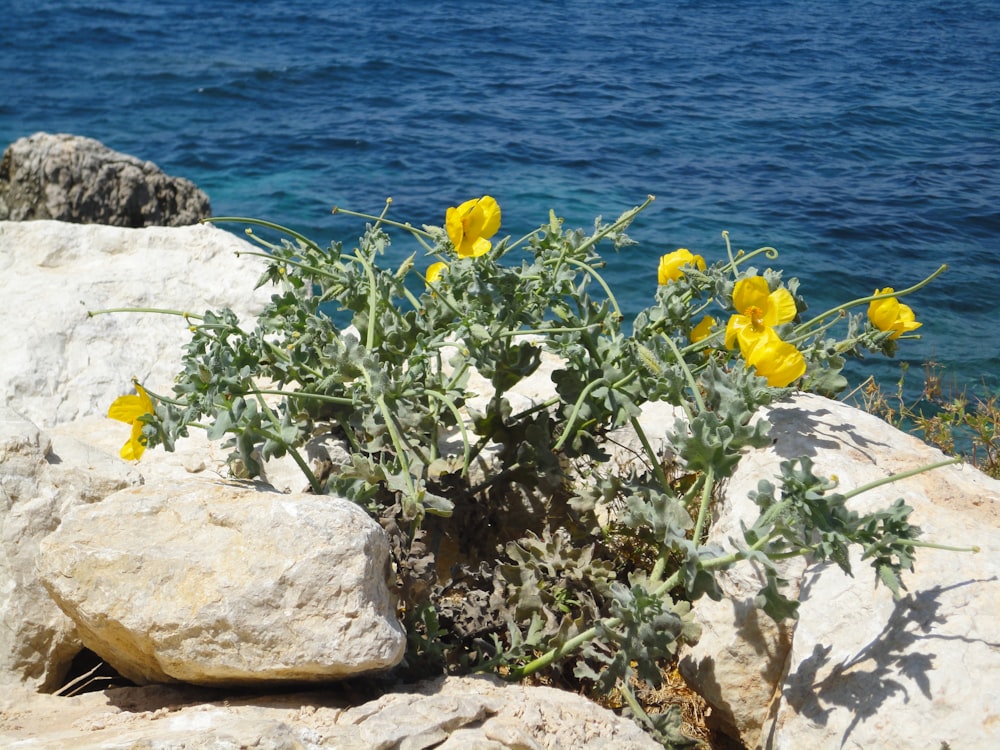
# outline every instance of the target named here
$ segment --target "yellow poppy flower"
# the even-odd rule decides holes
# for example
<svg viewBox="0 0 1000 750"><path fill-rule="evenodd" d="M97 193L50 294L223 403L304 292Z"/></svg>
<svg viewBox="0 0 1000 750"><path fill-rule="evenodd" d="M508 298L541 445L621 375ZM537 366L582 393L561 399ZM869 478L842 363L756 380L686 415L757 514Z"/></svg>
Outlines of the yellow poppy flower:
<svg viewBox="0 0 1000 750"><path fill-rule="evenodd" d="M690 342L695 343L703 340L711 335L712 329L716 324L716 321L713 317L705 315L702 319L692 330L690 334Z"/></svg>
<svg viewBox="0 0 1000 750"><path fill-rule="evenodd" d="M766 328L763 334L759 336L749 353L744 353L747 366L753 366L759 376L767 378L768 384L773 387L785 387L802 376L806 370L806 363L804 357L795 346L782 340L772 328Z"/></svg>
<svg viewBox="0 0 1000 750"><path fill-rule="evenodd" d="M490 196L483 196L482 198L469 200L456 207L448 207L446 214L446 231L460 257L479 257L490 250L492 243L488 240L499 230L501 219L501 212L496 200Z"/></svg>
<svg viewBox="0 0 1000 750"><path fill-rule="evenodd" d="M673 252L661 256L658 271L658 285L664 285L671 281L676 281L684 275L682 267L687 266L693 266L705 271L706 265L702 256L692 254L687 248L681 248Z"/></svg>
<svg viewBox="0 0 1000 750"><path fill-rule="evenodd" d="M899 302L896 297L888 297L883 299L871 301L868 310L868 318L880 331L894 331L889 339L896 339L902 334L916 329L923 324L916 321L914 313L910 307ZM895 291L889 287L880 290L876 289L875 294L889 294Z"/></svg>
<svg viewBox="0 0 1000 750"><path fill-rule="evenodd" d="M142 386L135 384L137 395L127 395L117 398L109 408L108 417L130 424L132 428L130 437L120 450L120 456L124 459L130 461L140 459L145 449L145 443L142 437L143 422L139 421L139 417L154 413L154 407L150 398Z"/></svg>
<svg viewBox="0 0 1000 750"><path fill-rule="evenodd" d="M437 262L430 265L427 269L425 277L427 284L431 284L435 282L448 267L447 263L441 262Z"/></svg>
<svg viewBox="0 0 1000 750"><path fill-rule="evenodd" d="M747 358L757 339L764 335L771 327L792 321L798 313L794 299L789 291L783 288L770 292L767 280L759 275L742 279L735 284L733 295L733 302L737 312L731 316L726 326L725 341L726 348L733 349L738 343L743 356Z"/></svg>

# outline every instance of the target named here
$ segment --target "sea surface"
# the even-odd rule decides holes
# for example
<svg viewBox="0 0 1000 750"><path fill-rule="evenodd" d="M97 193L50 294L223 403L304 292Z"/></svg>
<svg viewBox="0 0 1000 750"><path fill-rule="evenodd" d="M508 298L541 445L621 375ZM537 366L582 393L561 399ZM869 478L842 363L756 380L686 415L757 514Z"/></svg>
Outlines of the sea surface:
<svg viewBox="0 0 1000 750"><path fill-rule="evenodd" d="M944 276L905 300L923 323L921 341L904 342L895 362L873 357L850 369L855 383L872 371L891 384L904 361L917 371L931 358L944 366L947 383L979 393L1000 389L1000 5L996 0L772 0L767 2L606 0L493 2L238 0L4 0L0 21L0 147L38 131L84 134L192 180L210 195L215 215L257 216L296 228L320 242L355 239L363 224L330 211L335 205L376 214L391 195L393 216L417 224L442 224L446 207L488 192L503 207L503 233L520 236L547 220L549 208L582 228L657 196L630 233L641 244L609 258L608 276L630 314L647 305L655 288L656 259L663 253L684 246L712 261L724 256L723 229L737 248L776 247L786 275L798 277L813 312L889 286L902 290L948 263ZM401 258L413 249L401 239L394 248Z"/></svg>

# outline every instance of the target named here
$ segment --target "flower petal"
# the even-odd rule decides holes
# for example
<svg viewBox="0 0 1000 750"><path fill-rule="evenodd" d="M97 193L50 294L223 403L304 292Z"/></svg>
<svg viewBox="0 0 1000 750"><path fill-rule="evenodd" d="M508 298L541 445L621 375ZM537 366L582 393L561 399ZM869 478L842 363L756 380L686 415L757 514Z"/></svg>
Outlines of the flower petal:
<svg viewBox="0 0 1000 750"><path fill-rule="evenodd" d="M427 269L425 275L426 282L430 284L434 283L448 267L447 263L443 262L437 262L430 265Z"/></svg>
<svg viewBox="0 0 1000 750"><path fill-rule="evenodd" d="M695 343L701 341L709 337L712 333L712 329L716 324L716 320L711 316L706 315L702 319L692 330L690 334L690 342Z"/></svg>
<svg viewBox="0 0 1000 750"><path fill-rule="evenodd" d="M755 307L763 311L767 308L769 293L769 288L766 280L760 276L752 276L740 280L735 284L733 294L733 302L737 312L745 315L750 308Z"/></svg>
<svg viewBox="0 0 1000 750"><path fill-rule="evenodd" d="M748 367L753 365L758 375L767 378L768 384L773 387L785 387L802 376L806 370L805 358L794 345L783 341L771 328L766 328L751 351L744 354Z"/></svg>
<svg viewBox="0 0 1000 750"><path fill-rule="evenodd" d="M779 288L768 295L764 318L765 325L772 326L789 322L793 320L798 313L794 298L786 288Z"/></svg>
<svg viewBox="0 0 1000 750"><path fill-rule="evenodd" d="M501 222L501 210L496 200L491 196L486 195L479 200L478 205L482 210L484 217L480 232L481 238L490 238L499 230Z"/></svg>

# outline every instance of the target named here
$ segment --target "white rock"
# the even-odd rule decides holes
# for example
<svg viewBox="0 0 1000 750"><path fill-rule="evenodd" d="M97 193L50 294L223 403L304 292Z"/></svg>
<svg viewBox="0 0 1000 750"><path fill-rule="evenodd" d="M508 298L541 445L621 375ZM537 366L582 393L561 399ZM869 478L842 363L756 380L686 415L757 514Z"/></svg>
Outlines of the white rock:
<svg viewBox="0 0 1000 750"><path fill-rule="evenodd" d="M886 507L901 496L914 510L910 520L924 530L924 540L959 546L979 545L980 554L917 548L915 571L903 576L907 591L898 603L884 586L874 587L874 573L868 563L854 558L852 579L830 564L786 567L801 601L799 620L793 628L778 630L750 606L752 586L733 586L734 599L719 603L699 602L695 611L707 630L695 650L683 661L682 670L703 690L747 746L775 748L832 747L924 748L1000 746L1000 484L968 465L941 468L868 491L852 499L849 506L861 512ZM723 514L712 533L718 538L734 535L739 522L752 523L757 509L746 497L760 479L777 476L779 462L805 454L814 461L816 474L837 477L843 491L904 471L944 460L942 453L853 407L812 395L799 395L769 409L774 445L746 456L729 484ZM752 579L748 565L733 574Z"/></svg>
<svg viewBox="0 0 1000 750"><path fill-rule="evenodd" d="M400 661L406 641L387 588L388 546L383 530L354 504L333 497L262 492L221 482L190 480L120 491L98 504L74 509L42 544L38 562L40 579L57 603L77 625L82 642L124 676L138 683L179 681L207 685L329 680L391 667Z"/></svg>
<svg viewBox="0 0 1000 750"><path fill-rule="evenodd" d="M343 692L319 691L281 695L213 695L192 690L155 686L90 693L71 698L15 693L0 698L0 745L23 750L115 750L140 747L156 750L242 748L246 747L357 750L380 750L435 747L456 750L653 750L662 747L631 722L577 695L549 688L506 684L488 677L449 677L396 688L392 693L349 708Z"/></svg>
<svg viewBox="0 0 1000 750"><path fill-rule="evenodd" d="M140 484L141 478L133 469L120 460L89 448L70 438L51 438L10 408L0 407L0 682L23 682L40 690L52 690L58 687L72 660L81 647L74 625L52 601L36 579L35 566L40 540L58 526L63 515L74 506L95 501L122 488Z"/></svg>
<svg viewBox="0 0 1000 750"><path fill-rule="evenodd" d="M0 328L0 383L6 403L43 428L91 414L105 414L114 397L131 392L133 376L164 395L171 395L171 384L179 369L183 345L191 338L184 318L171 315L124 313L88 317L88 311L126 307L165 308L198 313L228 307L249 324L270 296L270 289L251 290L263 267L257 258L236 258L236 253L257 248L228 232L207 224L178 228L156 227L136 229L46 221L0 222L0 296L14 323Z"/></svg>

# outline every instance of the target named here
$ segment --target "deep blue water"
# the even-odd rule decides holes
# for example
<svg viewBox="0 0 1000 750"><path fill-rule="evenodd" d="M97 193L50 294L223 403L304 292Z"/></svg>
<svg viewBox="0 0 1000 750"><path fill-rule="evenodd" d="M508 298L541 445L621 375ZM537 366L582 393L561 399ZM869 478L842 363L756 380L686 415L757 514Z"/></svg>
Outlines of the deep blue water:
<svg viewBox="0 0 1000 750"><path fill-rule="evenodd" d="M518 236L545 221L550 207L576 225L589 226L598 213L610 218L654 193L657 199L631 232L642 244L612 258L609 274L630 312L645 306L653 291L657 256L683 245L714 261L725 251L719 233L727 228L736 247L776 246L786 274L800 277L803 292L816 311L885 286L908 287L946 261L951 270L908 301L924 324L922 340L902 346L899 358L918 365L934 357L956 385L1000 390L1000 6L995 0L960 2L853 0L644 2L611 0L492 2L307 2L303 0L149 0L145 2L7 0L0 16L0 146L37 131L84 134L193 180L211 196L215 215L250 215L286 223L321 241L355 238L361 225L329 213L333 205L376 213L391 194L396 218L440 225L445 207L486 192L498 198L504 212L503 232ZM865 363L889 379L899 366Z"/></svg>

